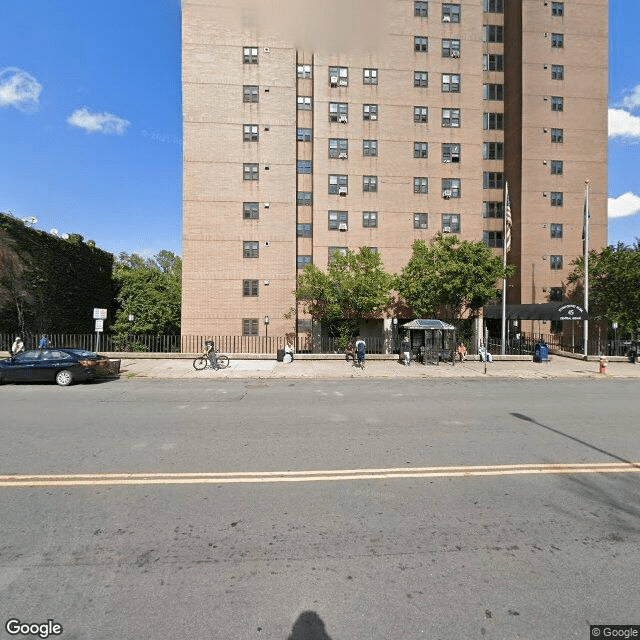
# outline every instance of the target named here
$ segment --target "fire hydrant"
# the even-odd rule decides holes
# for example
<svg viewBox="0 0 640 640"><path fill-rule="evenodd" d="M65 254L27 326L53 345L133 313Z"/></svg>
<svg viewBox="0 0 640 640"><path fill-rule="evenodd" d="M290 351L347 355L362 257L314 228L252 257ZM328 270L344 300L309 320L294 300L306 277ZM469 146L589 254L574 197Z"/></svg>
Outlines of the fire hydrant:
<svg viewBox="0 0 640 640"><path fill-rule="evenodd" d="M599 359L599 373L602 374L606 374L607 364L608 362L606 357L602 356Z"/></svg>

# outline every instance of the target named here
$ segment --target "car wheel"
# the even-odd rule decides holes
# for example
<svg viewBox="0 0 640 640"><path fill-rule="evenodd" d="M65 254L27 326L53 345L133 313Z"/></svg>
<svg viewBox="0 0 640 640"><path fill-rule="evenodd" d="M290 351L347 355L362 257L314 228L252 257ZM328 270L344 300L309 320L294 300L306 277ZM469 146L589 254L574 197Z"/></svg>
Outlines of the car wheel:
<svg viewBox="0 0 640 640"><path fill-rule="evenodd" d="M71 372L67 370L61 370L56 374L55 379L56 383L61 386L68 386L72 383L73 379Z"/></svg>

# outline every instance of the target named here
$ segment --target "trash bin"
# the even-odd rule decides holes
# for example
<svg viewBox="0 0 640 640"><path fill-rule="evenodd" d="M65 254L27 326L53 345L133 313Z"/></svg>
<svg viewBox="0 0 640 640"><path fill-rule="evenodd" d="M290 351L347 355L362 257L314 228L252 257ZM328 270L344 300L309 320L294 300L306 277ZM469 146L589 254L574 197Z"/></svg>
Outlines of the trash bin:
<svg viewBox="0 0 640 640"><path fill-rule="evenodd" d="M549 354L548 347L545 342L539 342L535 344L534 353L534 362L548 362L549 358Z"/></svg>
<svg viewBox="0 0 640 640"><path fill-rule="evenodd" d="M277 361L279 362L283 362L285 353L285 350L283 349L278 349L277 352Z"/></svg>

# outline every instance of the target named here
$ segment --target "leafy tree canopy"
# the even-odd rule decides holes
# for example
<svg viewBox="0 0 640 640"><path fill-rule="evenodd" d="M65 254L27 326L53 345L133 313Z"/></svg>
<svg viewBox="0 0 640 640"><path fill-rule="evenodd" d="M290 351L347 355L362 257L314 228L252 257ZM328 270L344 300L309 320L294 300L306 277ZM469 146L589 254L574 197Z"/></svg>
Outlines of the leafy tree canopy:
<svg viewBox="0 0 640 640"><path fill-rule="evenodd" d="M589 314L592 319L610 320L617 323L624 330L634 334L640 330L640 240L636 239L635 245L629 246L622 243L604 248L600 252L594 251L589 252ZM584 258L580 257L572 262L574 269L568 278L568 283L574 286L569 294L573 297L582 297L584 293Z"/></svg>
<svg viewBox="0 0 640 640"><path fill-rule="evenodd" d="M400 295L419 317L433 317L439 307L447 307L450 319L458 319L465 310L475 312L500 293L499 283L505 276L509 277L515 273L515 267L510 265L505 272L501 256L494 256L490 248L481 242L459 241L456 236L440 234L429 244L422 240L416 240L413 245L413 255L398 277L397 290Z"/></svg>

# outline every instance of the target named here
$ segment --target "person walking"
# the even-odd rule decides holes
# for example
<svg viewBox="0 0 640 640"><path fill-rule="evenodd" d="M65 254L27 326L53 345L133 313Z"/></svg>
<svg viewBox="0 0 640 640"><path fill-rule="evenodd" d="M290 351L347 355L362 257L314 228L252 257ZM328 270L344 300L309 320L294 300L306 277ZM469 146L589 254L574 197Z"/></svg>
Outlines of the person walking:
<svg viewBox="0 0 640 640"><path fill-rule="evenodd" d="M366 348L366 344L364 340L359 336L358 337L355 344L355 347L357 356L357 360L360 368L364 370L365 366Z"/></svg>
<svg viewBox="0 0 640 640"><path fill-rule="evenodd" d="M49 346L49 342L47 338L46 334L42 334L38 346L39 349L45 349Z"/></svg>
<svg viewBox="0 0 640 640"><path fill-rule="evenodd" d="M11 348L11 355L15 355L25 350L24 344L21 338L22 337L16 337L13 344Z"/></svg>
<svg viewBox="0 0 640 640"><path fill-rule="evenodd" d="M411 347L409 339L406 335L402 340L401 347L401 352L403 353L404 359L403 363L406 367L410 365L411 357Z"/></svg>

